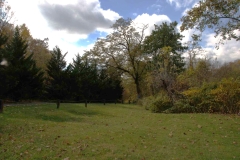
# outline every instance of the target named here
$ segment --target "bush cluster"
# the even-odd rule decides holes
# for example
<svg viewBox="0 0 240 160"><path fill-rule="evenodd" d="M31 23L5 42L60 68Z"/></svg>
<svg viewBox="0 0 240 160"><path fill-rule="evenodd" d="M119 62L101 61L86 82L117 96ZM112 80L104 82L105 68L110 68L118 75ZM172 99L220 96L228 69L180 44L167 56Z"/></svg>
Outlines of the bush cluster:
<svg viewBox="0 0 240 160"><path fill-rule="evenodd" d="M142 104L145 108L147 110L151 110L151 112L158 113L159 113L163 112L172 107L173 107L173 105L171 101L167 95L163 94L160 94L156 96L150 96L143 99L143 103Z"/></svg>
<svg viewBox="0 0 240 160"><path fill-rule="evenodd" d="M228 114L239 113L240 109L240 78L233 79L235 78L229 78L227 79L223 79L219 82L215 83L206 83L199 87L190 88L182 93L184 96L184 98L177 100L172 104L170 100L166 95L161 94L154 97L153 96L145 98L143 104L144 108L156 113L162 112L167 113L221 113Z"/></svg>

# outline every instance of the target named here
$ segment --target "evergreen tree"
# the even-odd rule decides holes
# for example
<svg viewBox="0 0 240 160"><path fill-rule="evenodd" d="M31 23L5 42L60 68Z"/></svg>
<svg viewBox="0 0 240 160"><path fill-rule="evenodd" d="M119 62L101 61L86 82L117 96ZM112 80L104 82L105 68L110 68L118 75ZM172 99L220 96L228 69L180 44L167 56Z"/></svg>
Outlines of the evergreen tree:
<svg viewBox="0 0 240 160"><path fill-rule="evenodd" d="M101 90L100 91L100 99L109 100L114 100L121 99L122 97L123 89L121 85L121 80L120 75L116 74L109 74L107 69L106 68L102 68L100 71L99 76L99 81L100 85L99 85Z"/></svg>
<svg viewBox="0 0 240 160"><path fill-rule="evenodd" d="M177 22L173 22L169 24L165 22L160 25L155 25L155 29L152 31L151 35L146 37L144 41L144 47L145 53L154 55L153 56L153 63L157 63L162 62L164 61L164 57L158 54L160 49L162 49L165 47L171 47L171 53L170 58L173 63L174 64L172 64L175 68L174 72L178 73L182 71L185 64L184 65L183 59L181 54L185 49L186 51L187 47L183 46L181 42L181 41L183 37L180 33L178 33L176 28L177 24Z"/></svg>
<svg viewBox="0 0 240 160"><path fill-rule="evenodd" d="M7 62L5 58L4 57L4 45L5 45L7 41L7 37L1 33L0 36L0 78L1 76L0 80L1 78L0 89L0 98L3 98L5 91L6 93L6 88L7 90L5 83L6 85L6 77L7 75L5 70L7 66Z"/></svg>
<svg viewBox="0 0 240 160"><path fill-rule="evenodd" d="M41 72L41 70L37 68L35 62L32 58L32 53L31 55L26 57L27 48L28 46L21 36L20 37L19 29L17 26L15 29L14 35L11 41L6 46L3 53L3 57L7 63L7 66L3 67L5 68L0 71L6 75L2 77L5 88L4 93L5 98L9 98L14 100L16 101L24 99L33 99L38 98L40 94L41 95L43 80L43 72Z"/></svg>
<svg viewBox="0 0 240 160"><path fill-rule="evenodd" d="M51 99L56 99L60 100L67 99L69 95L67 94L71 91L68 90L70 83L70 74L71 66L67 67L67 64L65 60L64 59L66 55L67 54L63 55L62 52L58 46L56 46L51 53L53 55L47 65L47 74L48 72L47 84L46 89L48 98Z"/></svg>
<svg viewBox="0 0 240 160"><path fill-rule="evenodd" d="M122 93L121 82L119 79L117 81L115 77L109 75L106 69L96 65L96 63L90 59L90 60L79 55L77 55L75 59L73 59L72 69L71 74L71 81L72 83L70 84L72 93L73 93L74 100L80 101L81 100L95 100L99 101L106 100L113 100L118 99L120 98Z"/></svg>
<svg viewBox="0 0 240 160"><path fill-rule="evenodd" d="M78 54L74 60L73 58L72 71L72 80L73 80L71 84L73 87L72 86L72 91L73 99L77 101L83 100L87 98L84 96L83 83L83 76L85 76L87 75L84 75L85 69L84 64L82 60L80 55Z"/></svg>
<svg viewBox="0 0 240 160"><path fill-rule="evenodd" d="M82 58L79 54L78 56L77 54L76 59L73 59L72 72L72 78L74 87L72 87L74 95L75 95L75 100L79 101L80 100L85 100L96 99L99 92L98 89L98 72L95 64L92 64L85 58L86 59Z"/></svg>

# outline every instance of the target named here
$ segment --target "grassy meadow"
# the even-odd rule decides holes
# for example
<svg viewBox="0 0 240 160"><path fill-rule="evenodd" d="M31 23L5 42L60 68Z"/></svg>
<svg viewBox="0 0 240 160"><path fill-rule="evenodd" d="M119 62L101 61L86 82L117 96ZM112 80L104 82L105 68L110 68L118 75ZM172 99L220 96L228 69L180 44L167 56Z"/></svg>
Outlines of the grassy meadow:
<svg viewBox="0 0 240 160"><path fill-rule="evenodd" d="M56 104L49 104L10 106L4 108L4 113L0 115L0 159L7 160L19 160L23 159L44 160L60 159L65 160L87 160L91 159L108 160L122 160L126 159L141 160L157 160L161 159L165 160L170 159L176 160L197 159L201 160L240 159L240 116L234 115L202 114L156 114L146 110L142 106L123 104L88 104L88 108L84 108L84 104L66 104L62 103L60 109L56 109Z"/></svg>

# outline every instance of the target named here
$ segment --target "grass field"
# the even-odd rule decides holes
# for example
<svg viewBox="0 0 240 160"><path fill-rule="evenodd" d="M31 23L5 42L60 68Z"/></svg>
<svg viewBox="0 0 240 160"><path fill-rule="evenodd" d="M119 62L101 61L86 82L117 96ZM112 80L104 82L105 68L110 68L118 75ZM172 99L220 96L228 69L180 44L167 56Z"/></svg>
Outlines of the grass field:
<svg viewBox="0 0 240 160"><path fill-rule="evenodd" d="M185 160L189 159L216 160L240 159L240 117L235 115L199 114L155 114L145 110L141 107L136 105L112 104L89 104L87 109L83 104L61 104L60 109L57 110L55 104L44 104L40 105L5 107L3 114L0 114L0 159L5 160L10 160L31 159L35 160L54 159L70 160L81 159L96 159L103 160L107 159L111 160L119 159L147 160L158 159L168 160L173 159Z"/></svg>

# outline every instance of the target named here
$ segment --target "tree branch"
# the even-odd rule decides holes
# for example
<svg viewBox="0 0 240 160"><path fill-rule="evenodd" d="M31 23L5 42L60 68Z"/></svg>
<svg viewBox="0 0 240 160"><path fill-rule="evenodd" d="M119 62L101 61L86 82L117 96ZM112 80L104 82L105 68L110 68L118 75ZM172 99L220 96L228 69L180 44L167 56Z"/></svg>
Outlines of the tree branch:
<svg viewBox="0 0 240 160"><path fill-rule="evenodd" d="M237 21L239 21L240 23L240 19L239 19L232 17L224 16L223 17L219 17L219 18L223 18L227 19L225 18L231 19Z"/></svg>

